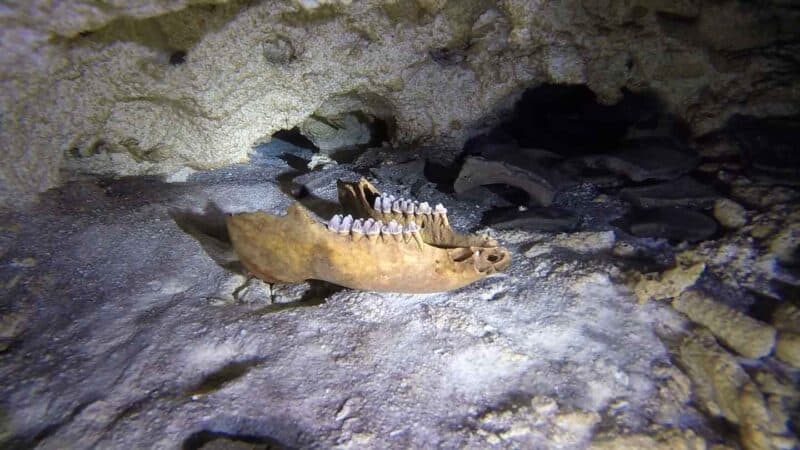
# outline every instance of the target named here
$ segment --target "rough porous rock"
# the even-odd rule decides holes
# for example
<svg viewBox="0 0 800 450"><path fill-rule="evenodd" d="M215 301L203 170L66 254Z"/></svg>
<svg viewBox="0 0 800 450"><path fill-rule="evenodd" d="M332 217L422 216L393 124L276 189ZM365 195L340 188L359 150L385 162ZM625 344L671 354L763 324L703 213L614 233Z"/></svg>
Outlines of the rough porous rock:
<svg viewBox="0 0 800 450"><path fill-rule="evenodd" d="M780 286L800 287L800 275L794 268L800 234L800 205L793 203L774 205L769 211L751 214L746 225L739 229L729 231L718 239L701 242L695 247L682 252L682 258L688 261L705 262L710 270L727 284L735 288L745 288L783 302L786 296L781 291Z"/></svg>
<svg viewBox="0 0 800 450"><path fill-rule="evenodd" d="M677 298L687 289L695 284L706 268L705 263L697 263L685 266L681 264L676 265L676 267L669 269L660 274L656 273L646 274L642 275L637 281L634 287L634 292L640 303L644 303L650 300L661 300Z"/></svg>
<svg viewBox="0 0 800 450"><path fill-rule="evenodd" d="M645 211L640 214L633 214L629 228L631 234L641 237L662 238L678 241L698 242L710 238L717 230L717 224L713 219L702 213L688 209L675 207L668 207Z"/></svg>
<svg viewBox="0 0 800 450"><path fill-rule="evenodd" d="M735 229L740 228L747 223L747 213L743 206L729 199L721 198L714 201L713 212L714 218L725 228Z"/></svg>
<svg viewBox="0 0 800 450"><path fill-rule="evenodd" d="M698 163L698 156L678 147L671 140L653 139L643 139L623 143L623 150L616 153L583 156L570 161L570 165L592 169L601 169L630 179L638 182L648 180L671 180L677 178L693 169Z"/></svg>
<svg viewBox="0 0 800 450"><path fill-rule="evenodd" d="M352 114L346 114L333 120L313 116L302 122L299 126L299 131L318 147L322 152L331 152L335 150L354 147L367 144L371 139L371 132L368 125L360 121L358 117Z"/></svg>
<svg viewBox="0 0 800 450"><path fill-rule="evenodd" d="M247 439L280 448L530 448L587 448L611 409L623 434L644 433L650 424L668 427L691 411L684 383L655 329L657 319L679 316L662 304L634 305L625 286L614 282L609 253L615 242L612 231L559 237L561 247L532 259L521 256L534 239L551 240L553 236L506 230L495 235L517 255L508 271L453 292L422 295L366 293L319 282L268 285L248 280L238 261L226 259L222 245L225 213L260 210L282 215L294 200L322 214L336 199L335 178L354 176L349 163L299 176L286 162L265 149L251 164L192 174L186 184L139 177L97 183L93 180L75 182L42 195L38 205L1 214L0 240L6 252L0 258L0 310L25 313L23 333L13 335L0 363L0 448L198 448L210 438L222 448ZM421 200L444 203L455 228L474 231L486 209L428 189ZM378 179L375 184L384 192L408 197L409 186ZM698 426L692 430L711 440L720 434ZM296 198L293 185L306 187Z"/></svg>
<svg viewBox="0 0 800 450"><path fill-rule="evenodd" d="M552 208L533 208L521 210L517 207L509 207L511 208L497 209L492 211L488 218L487 223L496 229L518 229L530 231L549 232L567 232L575 230L580 222L581 216L568 210L551 207Z"/></svg>
<svg viewBox="0 0 800 450"><path fill-rule="evenodd" d="M774 347L776 331L772 326L752 318L717 301L696 290L688 290L672 302L673 307L680 312L685 314L693 321L708 328L716 336L727 345L743 356L750 358L758 358L769 354Z"/></svg>
<svg viewBox="0 0 800 450"><path fill-rule="evenodd" d="M779 359L796 368L800 368L800 333L796 333L787 331L780 331L778 335L775 347L775 356Z"/></svg>
<svg viewBox="0 0 800 450"><path fill-rule="evenodd" d="M718 345L711 334L707 330L701 329L697 333L687 336L680 345L679 357L693 383L694 391L701 406L712 414L721 416L733 423L739 425L739 434L742 445L749 450L777 448L782 448L780 443L793 440L772 433L772 421L763 396L758 387L738 363L734 357Z"/></svg>
<svg viewBox="0 0 800 450"><path fill-rule="evenodd" d="M602 231L600 232L582 232L553 234L543 233L539 234L534 244L525 252L525 256L532 258L551 252L555 248L559 248L582 254L592 254L602 252L608 252L613 249L616 238L613 231Z"/></svg>
<svg viewBox="0 0 800 450"><path fill-rule="evenodd" d="M590 449L595 450L637 450L642 449L665 450L705 450L707 447L706 441L690 430L671 429L668 429L649 434L638 434L618 436L608 439L597 439L591 443Z"/></svg>
<svg viewBox="0 0 800 450"><path fill-rule="evenodd" d="M800 32L797 10L789 4L630 2L530 2L523 0L407 1L190 0L151 0L136 2L74 0L60 2L36 1L7 4L0 19L0 82L1 136L7 160L0 168L0 204L21 203L60 181L59 171L117 174L165 174L183 166L204 169L247 160L252 145L266 141L276 130L294 128L339 96L355 99L358 110L389 123L393 142L456 148L478 130L495 121L527 87L548 83L587 85L606 105L620 100L623 89L652 92L663 100L665 108L684 120L696 136L721 128L734 113L759 117L791 114L799 112L796 70L783 55Z"/></svg>
<svg viewBox="0 0 800 450"><path fill-rule="evenodd" d="M706 208L713 205L717 195L711 186L699 182L690 177L683 177L673 181L646 186L621 189L620 193L622 198L632 203L635 207L643 209L650 209L674 207L701 208Z"/></svg>
<svg viewBox="0 0 800 450"><path fill-rule="evenodd" d="M772 324L779 330L784 331L788 331L796 333L800 333L800 308L789 302L784 302L773 311Z"/></svg>

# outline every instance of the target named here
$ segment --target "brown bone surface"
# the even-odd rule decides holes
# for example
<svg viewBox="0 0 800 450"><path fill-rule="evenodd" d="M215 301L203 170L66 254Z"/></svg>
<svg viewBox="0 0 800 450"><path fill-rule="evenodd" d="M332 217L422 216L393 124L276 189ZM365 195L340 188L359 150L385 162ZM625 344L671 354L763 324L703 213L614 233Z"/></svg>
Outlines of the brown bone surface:
<svg viewBox="0 0 800 450"><path fill-rule="evenodd" d="M336 233L317 220L304 208L295 202L284 216L277 216L262 212L243 213L227 216L227 226L235 249L244 267L267 282L297 282L309 279L323 280L347 287L365 290L392 292L425 293L453 290L510 266L510 256L506 248L465 246L457 247L441 247L424 242L420 233L385 234L369 235L358 233Z"/></svg>

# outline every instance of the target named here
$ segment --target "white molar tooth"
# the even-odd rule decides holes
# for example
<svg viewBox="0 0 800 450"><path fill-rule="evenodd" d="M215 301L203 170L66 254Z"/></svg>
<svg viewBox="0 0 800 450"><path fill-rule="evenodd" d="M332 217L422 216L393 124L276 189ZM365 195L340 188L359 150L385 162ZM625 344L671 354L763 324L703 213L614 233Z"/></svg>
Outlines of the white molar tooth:
<svg viewBox="0 0 800 450"><path fill-rule="evenodd" d="M368 235L376 235L380 234L382 227L383 226L381 221L374 221L369 227L366 231L367 236Z"/></svg>
<svg viewBox="0 0 800 450"><path fill-rule="evenodd" d="M414 233L419 231L419 229L415 222L411 222L404 227L403 232L406 233Z"/></svg>
<svg viewBox="0 0 800 450"><path fill-rule="evenodd" d="M392 212L398 213L402 212L400 201L396 200L392 202Z"/></svg>
<svg viewBox="0 0 800 450"><path fill-rule="evenodd" d="M391 228L392 228L391 233L397 235L401 234L403 230L403 226L400 224L396 222L395 222Z"/></svg>
<svg viewBox="0 0 800 450"><path fill-rule="evenodd" d="M382 210L382 197L376 197L374 203L374 209L380 211Z"/></svg>
<svg viewBox="0 0 800 450"><path fill-rule="evenodd" d="M370 218L369 218L365 220L363 224L363 229L366 231L370 228L375 221L374 219Z"/></svg>
<svg viewBox="0 0 800 450"><path fill-rule="evenodd" d="M416 209L416 205L413 203L410 202L406 204L404 211L404 212L408 214L414 214Z"/></svg>
<svg viewBox="0 0 800 450"><path fill-rule="evenodd" d="M329 221L327 225L329 230L331 231L338 232L338 231L340 227L342 218L341 216L337 214L332 217Z"/></svg>
<svg viewBox="0 0 800 450"><path fill-rule="evenodd" d="M401 233L402 232L402 228L399 224L399 223L394 220L392 220L387 224L383 226L382 231L385 234L396 235Z"/></svg>
<svg viewBox="0 0 800 450"><path fill-rule="evenodd" d="M382 212L385 213L389 213L391 212L392 202L389 197L387 197L383 199L382 206Z"/></svg>
<svg viewBox="0 0 800 450"><path fill-rule="evenodd" d="M351 230L352 233L361 234L365 233L364 232L364 226L363 221L362 219L358 219L353 222Z"/></svg>
<svg viewBox="0 0 800 450"><path fill-rule="evenodd" d="M434 209L434 213L437 214L445 214L447 213L447 209L440 203L437 203Z"/></svg>
<svg viewBox="0 0 800 450"><path fill-rule="evenodd" d="M428 203L429 202L423 202L419 204L418 209L419 213L424 214L429 214L431 211L431 209Z"/></svg>
<svg viewBox="0 0 800 450"><path fill-rule="evenodd" d="M354 218L350 215L348 215L343 218L339 227L339 233L344 234L345 234L349 233L352 227Z"/></svg>

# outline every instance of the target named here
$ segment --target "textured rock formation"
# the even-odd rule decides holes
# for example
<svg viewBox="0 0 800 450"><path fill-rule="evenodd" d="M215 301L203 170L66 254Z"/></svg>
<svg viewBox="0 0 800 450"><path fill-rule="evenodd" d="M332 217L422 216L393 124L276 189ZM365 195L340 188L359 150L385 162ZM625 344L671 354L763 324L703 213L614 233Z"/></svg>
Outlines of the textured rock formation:
<svg viewBox="0 0 800 450"><path fill-rule="evenodd" d="M758 117L798 114L796 67L787 56L797 49L798 13L791 5L776 2L767 5L728 1L710 3L649 1L621 2L531 2L524 0L401 0L393 1L305 0L225 1L153 0L138 2L72 0L60 2L37 0L7 4L0 17L0 82L1 138L7 161L0 168L0 204L19 203L58 183L66 175L83 172L121 174L168 173L187 166L200 170L245 160L252 145L267 140L275 131L295 127L319 111L326 118L325 105L345 97L353 104L336 112L359 112L387 123L394 143L454 148L495 120L525 88L546 82L587 85L604 104L620 100L623 89L654 92L697 136L721 128L734 113Z"/></svg>
<svg viewBox="0 0 800 450"><path fill-rule="evenodd" d="M758 387L738 363L734 357L719 346L707 330L702 329L695 334L687 337L680 346L680 358L694 384L695 392L702 407L714 415L720 415L731 422L739 425L739 433L742 446L746 449L794 448L798 441L792 437L783 436L783 424L775 421L771 415L762 393Z"/></svg>
<svg viewBox="0 0 800 450"><path fill-rule="evenodd" d="M800 309L789 303L784 303L777 309L773 315L772 322L778 331L775 353L777 358L795 367L800 367Z"/></svg>
<svg viewBox="0 0 800 450"><path fill-rule="evenodd" d="M763 323L712 299L695 290L685 292L671 303L675 309L685 314L692 320L708 328L720 339L726 344L740 354L749 358L757 358L762 357L770 353L775 343L776 330L768 324Z"/></svg>

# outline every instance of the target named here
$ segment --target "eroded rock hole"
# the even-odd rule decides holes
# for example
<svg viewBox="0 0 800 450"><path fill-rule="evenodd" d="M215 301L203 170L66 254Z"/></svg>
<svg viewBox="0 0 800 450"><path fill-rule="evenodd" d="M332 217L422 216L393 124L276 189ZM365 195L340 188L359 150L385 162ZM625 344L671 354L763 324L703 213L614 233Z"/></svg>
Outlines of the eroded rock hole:
<svg viewBox="0 0 800 450"><path fill-rule="evenodd" d="M693 173L701 160L690 144L686 125L668 113L654 95L624 91L620 101L611 105L602 104L588 87L580 85L544 85L527 90L521 97L509 118L488 133L472 139L465 146L457 177L452 183L455 193L464 198L492 198L494 209L485 214L484 222L495 226L532 228L542 231L569 231L585 224L612 223L633 236L695 242L709 238L717 233L718 225L709 213L718 195L714 186L699 181ZM603 201L610 201L607 208L598 210ZM599 199L588 204L589 196Z"/></svg>
<svg viewBox="0 0 800 450"><path fill-rule="evenodd" d="M204 430L193 434L184 441L182 449L186 450L215 449L283 450L293 448L273 439L268 437L245 435L238 435Z"/></svg>

